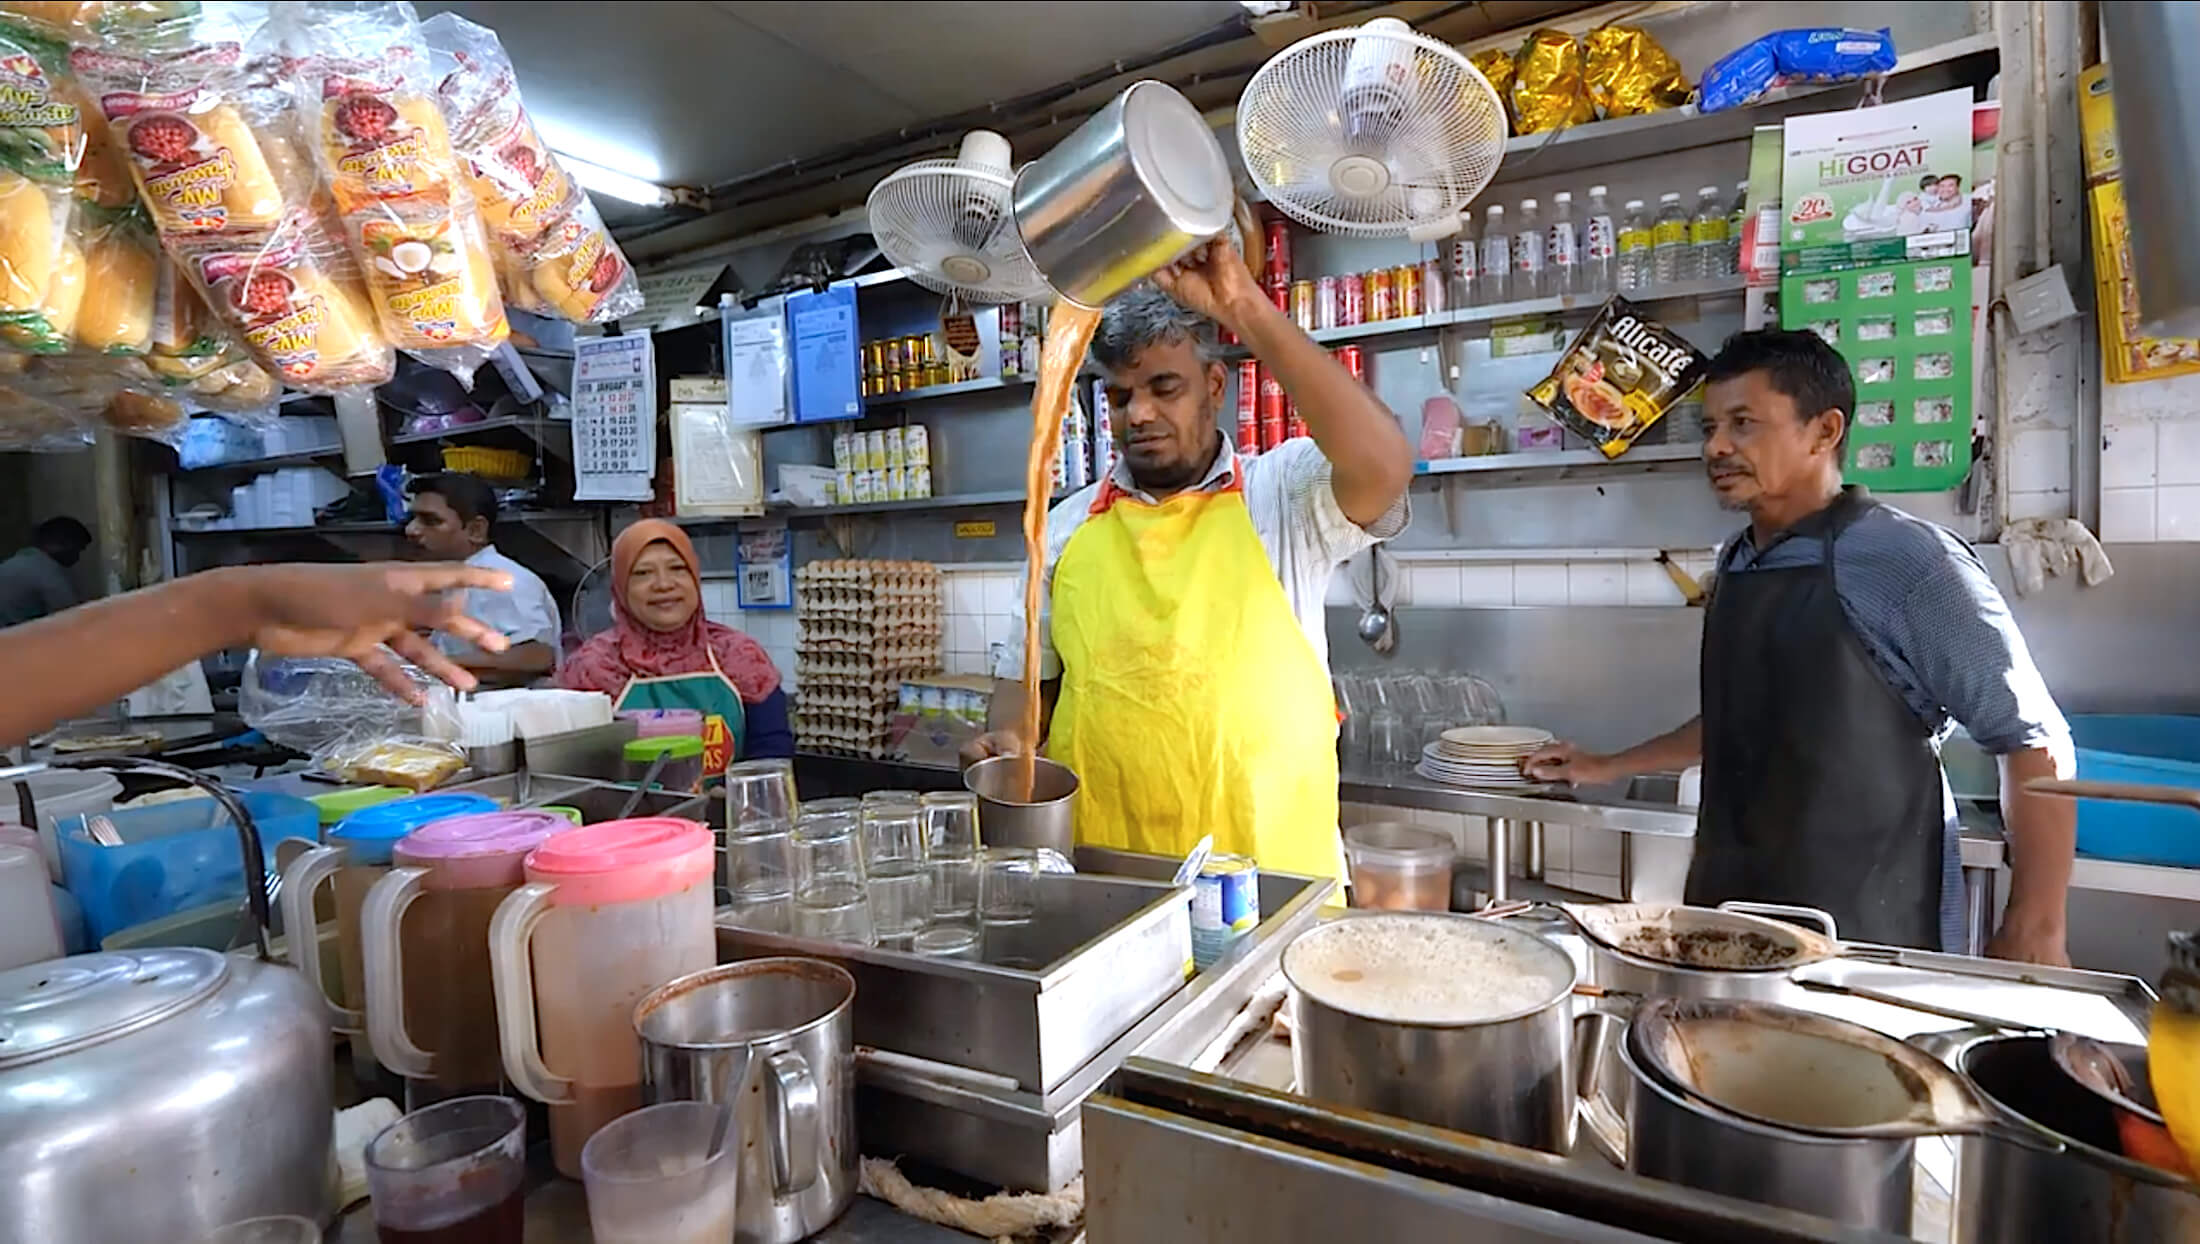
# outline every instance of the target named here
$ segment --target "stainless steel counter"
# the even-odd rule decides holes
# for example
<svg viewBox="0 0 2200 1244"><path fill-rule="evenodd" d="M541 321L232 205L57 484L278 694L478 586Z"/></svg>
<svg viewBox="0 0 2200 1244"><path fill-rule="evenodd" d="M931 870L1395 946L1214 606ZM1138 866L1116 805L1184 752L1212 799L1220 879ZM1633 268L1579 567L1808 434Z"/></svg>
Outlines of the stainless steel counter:
<svg viewBox="0 0 2200 1244"><path fill-rule="evenodd" d="M1439 784L1422 777L1403 765L1344 772L1339 791L1341 801L1423 809L1544 825L1561 825L1667 837L1692 837L1695 831L1695 811L1677 804L1666 783L1654 785L1655 779L1597 787L1540 786L1518 791L1484 791ZM1654 788L1664 799L1641 798Z"/></svg>
<svg viewBox="0 0 2200 1244"><path fill-rule="evenodd" d="M809 1239L815 1244L968 1244L979 1237L940 1227L904 1214L883 1202L858 1194L846 1212L828 1228ZM526 1200L524 1234L529 1244L591 1244L593 1236L588 1219L585 1196L581 1185L570 1180L552 1179L532 1191ZM377 1239L370 1206L365 1204L341 1217L330 1237L334 1244L375 1244Z"/></svg>

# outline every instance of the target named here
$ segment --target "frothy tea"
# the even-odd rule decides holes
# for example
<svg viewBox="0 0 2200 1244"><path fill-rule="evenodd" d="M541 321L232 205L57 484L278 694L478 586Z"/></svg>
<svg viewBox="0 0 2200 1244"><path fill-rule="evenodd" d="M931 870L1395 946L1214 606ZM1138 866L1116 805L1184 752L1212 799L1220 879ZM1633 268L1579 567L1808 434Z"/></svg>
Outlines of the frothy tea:
<svg viewBox="0 0 2200 1244"><path fill-rule="evenodd" d="M1060 297L1052 306L1047 323L1032 411L1033 423L1027 467L1023 530L1027 563L1024 609L1024 698L1020 735L1027 745L1018 751L1014 787L1020 802L1031 802L1035 778L1035 758L1042 714L1039 636L1046 537L1046 520L1052 492L1052 470L1060 452L1062 430L1073 383L1101 313Z"/></svg>

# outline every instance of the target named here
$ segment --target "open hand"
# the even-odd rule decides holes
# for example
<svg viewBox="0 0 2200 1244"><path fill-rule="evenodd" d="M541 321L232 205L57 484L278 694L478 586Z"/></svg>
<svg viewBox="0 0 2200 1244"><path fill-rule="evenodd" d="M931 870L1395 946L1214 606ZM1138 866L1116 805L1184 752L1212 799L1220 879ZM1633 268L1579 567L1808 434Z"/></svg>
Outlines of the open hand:
<svg viewBox="0 0 2200 1244"><path fill-rule="evenodd" d="M244 567L233 570L243 588L252 644L270 654L292 657L334 656L349 659L405 700L418 702L420 692L402 668L400 657L461 690L473 689L477 679L436 648L426 632L442 631L491 653L505 650L507 637L462 612L463 589L509 590L511 577L503 572L456 564L373 563L369 564L284 564Z"/></svg>
<svg viewBox="0 0 2200 1244"><path fill-rule="evenodd" d="M1234 331L1242 331L1237 319L1252 298L1266 301L1266 296L1255 283L1239 251L1225 235L1201 244L1173 263L1154 272L1154 283L1181 305Z"/></svg>
<svg viewBox="0 0 2200 1244"><path fill-rule="evenodd" d="M962 768L967 768L983 760L999 756L1020 754L1031 749L1024 746L1019 735L1010 731L990 731L979 735L963 745L958 751Z"/></svg>
<svg viewBox="0 0 2200 1244"><path fill-rule="evenodd" d="M1615 780L1623 775L1609 757L1584 751L1572 743L1563 741L1547 745L1529 756L1523 763L1524 774L1533 780L1547 782L1563 782L1577 786L1596 785Z"/></svg>

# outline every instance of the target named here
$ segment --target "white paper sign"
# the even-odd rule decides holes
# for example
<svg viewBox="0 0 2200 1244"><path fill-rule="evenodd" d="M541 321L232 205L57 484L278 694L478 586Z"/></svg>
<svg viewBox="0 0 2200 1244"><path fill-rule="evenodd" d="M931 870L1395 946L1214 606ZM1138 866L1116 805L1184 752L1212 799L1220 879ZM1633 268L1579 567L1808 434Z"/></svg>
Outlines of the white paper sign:
<svg viewBox="0 0 2200 1244"><path fill-rule="evenodd" d="M576 340L572 404L576 500L651 500L656 456L656 381L651 340L645 333Z"/></svg>
<svg viewBox="0 0 2200 1244"><path fill-rule="evenodd" d="M744 315L729 317L724 321L724 345L727 364L728 414L736 426L764 426L786 423L790 418L787 401L789 358L787 323L783 308L775 304Z"/></svg>
<svg viewBox="0 0 2200 1244"><path fill-rule="evenodd" d="M724 262L643 274L638 279L644 302L643 309L630 318L635 322L659 330L680 327L695 323L704 311L696 305L726 270Z"/></svg>

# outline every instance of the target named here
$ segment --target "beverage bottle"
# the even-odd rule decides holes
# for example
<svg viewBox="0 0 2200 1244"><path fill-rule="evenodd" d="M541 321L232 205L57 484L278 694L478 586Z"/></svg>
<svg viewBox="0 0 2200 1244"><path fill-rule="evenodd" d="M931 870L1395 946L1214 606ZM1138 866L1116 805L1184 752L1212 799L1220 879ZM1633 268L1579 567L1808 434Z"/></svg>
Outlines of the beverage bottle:
<svg viewBox="0 0 2200 1244"><path fill-rule="evenodd" d="M1510 276L1513 260L1502 205L1488 206L1481 245L1480 285L1478 302L1483 305L1502 303L1510 299Z"/></svg>
<svg viewBox="0 0 2200 1244"><path fill-rule="evenodd" d="M1601 295L1611 292L1615 286L1614 263L1617 248L1614 223L1606 202L1607 188L1601 184L1590 187L1582 242L1580 292Z"/></svg>
<svg viewBox="0 0 2200 1244"><path fill-rule="evenodd" d="M1539 298L1548 294L1545 246L1546 239L1541 225L1537 200L1529 197L1520 203L1520 218L1513 239L1513 297L1517 299Z"/></svg>
<svg viewBox="0 0 2200 1244"><path fill-rule="evenodd" d="M1693 279L1710 279L1732 275L1732 255L1728 240L1729 205L1722 201L1716 186L1700 187L1698 200L1689 227L1690 246L1694 259Z"/></svg>
<svg viewBox="0 0 2200 1244"><path fill-rule="evenodd" d="M1729 248L1732 259L1730 271L1737 275L1744 272L1742 250L1746 232L1747 215L1748 183L1744 181L1736 184L1735 195L1729 214Z"/></svg>
<svg viewBox="0 0 2200 1244"><path fill-rule="evenodd" d="M1480 240L1475 237L1470 219L1463 219L1461 232L1449 240L1450 258L1451 306L1474 306L1480 299Z"/></svg>
<svg viewBox="0 0 2200 1244"><path fill-rule="evenodd" d="M1666 285L1693 278L1689 242L1689 218L1677 192L1661 194L1652 232L1652 284Z"/></svg>
<svg viewBox="0 0 2200 1244"><path fill-rule="evenodd" d="M1548 228L1547 253L1548 294L1571 294L1580 292L1581 268L1581 243L1573 213L1571 192L1561 191L1554 195L1553 220Z"/></svg>
<svg viewBox="0 0 2200 1244"><path fill-rule="evenodd" d="M1653 235L1651 219L1642 200L1628 200L1624 205L1621 221L1616 234L1616 286L1622 292L1637 291L1650 284L1653 275L1652 262Z"/></svg>

